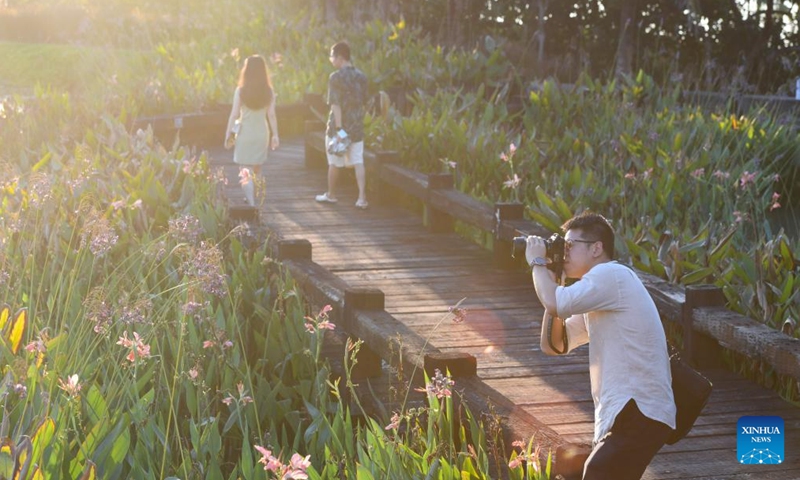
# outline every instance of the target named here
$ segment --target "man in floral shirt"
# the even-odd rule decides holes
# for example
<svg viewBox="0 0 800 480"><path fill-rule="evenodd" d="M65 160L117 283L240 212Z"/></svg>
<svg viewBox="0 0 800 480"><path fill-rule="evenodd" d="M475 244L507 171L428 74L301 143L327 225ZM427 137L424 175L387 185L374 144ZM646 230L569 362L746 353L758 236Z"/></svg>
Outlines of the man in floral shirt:
<svg viewBox="0 0 800 480"><path fill-rule="evenodd" d="M346 42L339 42L332 47L330 53L330 61L337 70L329 76L327 102L330 106L326 135L326 146L328 165L328 191L315 197L317 202L338 203L335 191L340 169L346 167L354 168L359 194L356 207L364 209L368 206L365 191L366 176L363 162L364 136L364 116L367 97L367 79L363 72L352 65L350 47ZM349 143L348 147L342 148Z"/></svg>

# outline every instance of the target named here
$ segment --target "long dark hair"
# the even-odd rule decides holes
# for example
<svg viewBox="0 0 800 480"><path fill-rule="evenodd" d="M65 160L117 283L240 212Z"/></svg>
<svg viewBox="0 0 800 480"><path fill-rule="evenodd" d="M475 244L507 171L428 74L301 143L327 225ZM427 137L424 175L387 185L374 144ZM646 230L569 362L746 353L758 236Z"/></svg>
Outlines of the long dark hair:
<svg viewBox="0 0 800 480"><path fill-rule="evenodd" d="M238 83L240 90L240 98L244 105L251 109L257 110L263 108L268 105L273 101L273 91L265 59L259 55L252 55L247 58L241 71Z"/></svg>

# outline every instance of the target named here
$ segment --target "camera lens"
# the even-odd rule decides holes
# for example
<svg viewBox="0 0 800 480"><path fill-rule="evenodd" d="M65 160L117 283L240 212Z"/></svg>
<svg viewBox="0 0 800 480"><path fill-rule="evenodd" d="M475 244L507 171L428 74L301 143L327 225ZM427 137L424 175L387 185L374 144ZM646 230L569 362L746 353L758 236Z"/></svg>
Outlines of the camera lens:
<svg viewBox="0 0 800 480"><path fill-rule="evenodd" d="M517 258L524 255L527 247L527 237L522 236L513 238L512 253L512 258Z"/></svg>

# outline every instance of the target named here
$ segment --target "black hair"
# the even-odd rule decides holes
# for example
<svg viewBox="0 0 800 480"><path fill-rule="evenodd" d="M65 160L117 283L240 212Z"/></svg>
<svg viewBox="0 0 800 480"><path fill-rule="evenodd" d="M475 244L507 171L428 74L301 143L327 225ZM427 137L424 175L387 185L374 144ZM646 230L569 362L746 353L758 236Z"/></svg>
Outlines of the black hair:
<svg viewBox="0 0 800 480"><path fill-rule="evenodd" d="M579 230L587 235L586 240L596 240L602 242L604 251L608 254L609 258L614 259L615 249L614 245L615 239L615 234L613 229L607 219L601 215L589 211L585 211L580 214L570 219L560 227L565 232L569 230Z"/></svg>
<svg viewBox="0 0 800 480"><path fill-rule="evenodd" d="M340 41L334 45L331 49L331 53L334 57L338 56L349 62L351 59L351 54L350 47L348 43L344 41Z"/></svg>
<svg viewBox="0 0 800 480"><path fill-rule="evenodd" d="M274 97L273 91L265 59L259 55L252 55L246 59L240 74L238 85L240 89L240 99L244 105L253 110L257 110L269 105L273 101Z"/></svg>

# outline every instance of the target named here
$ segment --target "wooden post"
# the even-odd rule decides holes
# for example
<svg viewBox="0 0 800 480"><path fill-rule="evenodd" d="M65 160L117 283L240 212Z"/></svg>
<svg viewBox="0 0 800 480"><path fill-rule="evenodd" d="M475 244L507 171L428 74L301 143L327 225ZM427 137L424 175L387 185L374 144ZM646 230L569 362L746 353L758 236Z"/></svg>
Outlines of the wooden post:
<svg viewBox="0 0 800 480"><path fill-rule="evenodd" d="M439 352L424 355L424 368L429 377L433 376L436 369L446 375L448 371L453 378L462 377L477 376L477 360L473 355L463 352L457 352L449 353Z"/></svg>
<svg viewBox="0 0 800 480"><path fill-rule="evenodd" d="M259 211L256 207L248 205L230 205L227 207L228 219L232 222L242 222L259 223Z"/></svg>
<svg viewBox="0 0 800 480"><path fill-rule="evenodd" d="M684 349L683 354L684 358L697 368L717 368L722 366L722 359L721 348L718 342L709 336L694 330L693 325L693 309L707 307L725 307L726 299L721 288L714 285L690 285L685 288L685 301L682 307L682 324Z"/></svg>
<svg viewBox="0 0 800 480"><path fill-rule="evenodd" d="M382 290L374 288L346 288L344 298L344 314L343 316L346 330L346 324L352 321L359 310L375 310L380 311L384 310L385 302L385 297ZM370 348L366 343L362 343L356 357L357 362L352 372L354 378L373 378L382 376L382 360L380 356Z"/></svg>
<svg viewBox="0 0 800 480"><path fill-rule="evenodd" d="M580 480L582 477L584 465L592 450L591 446L573 443L566 443L557 447L554 460L553 472L553 476L559 476L567 480Z"/></svg>
<svg viewBox="0 0 800 480"><path fill-rule="evenodd" d="M277 254L278 260L312 260L312 246L309 240L303 239L288 239L278 241L278 250Z"/></svg>
<svg viewBox="0 0 800 480"><path fill-rule="evenodd" d="M500 226L503 221L508 221L523 220L525 207L523 203L513 202L509 203L505 202L499 202L495 204L495 212L496 224L493 245L494 263L499 268L506 269L510 269L514 268L520 264L520 260L512 258L513 244L512 239L499 238Z"/></svg>
<svg viewBox="0 0 800 480"><path fill-rule="evenodd" d="M445 212L435 208L426 202L425 207L425 216L428 228L432 233L449 233L453 231L454 225L453 217ZM428 175L428 189L429 193L434 190L453 190L454 180L452 173L442 173L440 174L432 174Z"/></svg>

